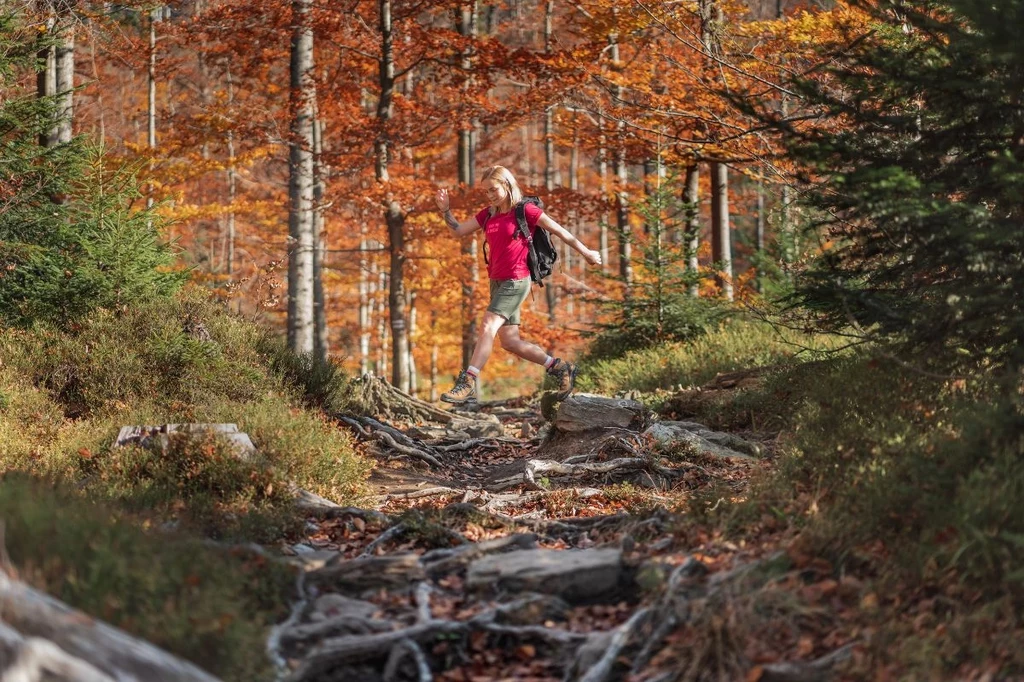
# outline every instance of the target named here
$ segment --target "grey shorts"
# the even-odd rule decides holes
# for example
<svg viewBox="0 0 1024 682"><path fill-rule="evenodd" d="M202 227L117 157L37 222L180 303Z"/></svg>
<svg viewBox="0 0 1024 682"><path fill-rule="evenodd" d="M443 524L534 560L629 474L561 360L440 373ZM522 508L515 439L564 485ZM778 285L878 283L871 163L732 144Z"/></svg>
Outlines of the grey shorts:
<svg viewBox="0 0 1024 682"><path fill-rule="evenodd" d="M523 279L513 280L490 280L490 302L486 311L502 316L506 319L505 325L520 325L520 309L530 291L531 281L528 277Z"/></svg>

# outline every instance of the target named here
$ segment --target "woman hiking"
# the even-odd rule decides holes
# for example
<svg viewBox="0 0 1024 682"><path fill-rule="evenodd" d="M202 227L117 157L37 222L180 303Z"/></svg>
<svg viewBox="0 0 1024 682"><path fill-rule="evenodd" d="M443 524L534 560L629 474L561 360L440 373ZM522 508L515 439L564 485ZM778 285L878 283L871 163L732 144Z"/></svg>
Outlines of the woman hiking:
<svg viewBox="0 0 1024 682"><path fill-rule="evenodd" d="M527 260L529 249L526 240L519 237L514 207L524 198L515 177L503 166L493 166L484 171L482 179L489 205L468 220L461 223L452 216L448 191L442 187L436 192L436 204L456 237L462 237L484 229L490 253L488 272L490 283L490 299L468 367L461 371L452 389L441 395L441 400L453 404L462 404L475 399L476 382L492 351L495 335L504 349L526 360L543 365L559 384L558 398L563 399L571 393L578 368L574 363L550 356L540 347L521 338L519 334L520 309L530 291L531 281ZM601 254L587 247L534 204L525 203L525 217L532 236L538 227L556 236L579 253L591 265L601 265Z"/></svg>

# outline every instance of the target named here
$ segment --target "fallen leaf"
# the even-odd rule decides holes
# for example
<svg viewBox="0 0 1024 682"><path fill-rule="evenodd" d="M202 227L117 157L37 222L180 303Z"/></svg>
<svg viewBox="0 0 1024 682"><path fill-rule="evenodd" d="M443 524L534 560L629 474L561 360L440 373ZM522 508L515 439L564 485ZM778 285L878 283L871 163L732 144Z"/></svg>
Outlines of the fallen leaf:
<svg viewBox="0 0 1024 682"><path fill-rule="evenodd" d="M518 647L515 652L517 657L524 661L532 659L536 656L536 650L534 646L530 644L525 644Z"/></svg>

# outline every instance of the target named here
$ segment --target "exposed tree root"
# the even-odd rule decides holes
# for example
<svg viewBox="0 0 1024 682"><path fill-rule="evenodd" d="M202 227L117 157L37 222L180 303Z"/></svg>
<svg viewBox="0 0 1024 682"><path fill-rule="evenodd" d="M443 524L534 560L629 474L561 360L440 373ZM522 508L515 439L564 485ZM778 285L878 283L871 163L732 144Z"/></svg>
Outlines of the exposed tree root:
<svg viewBox="0 0 1024 682"><path fill-rule="evenodd" d="M401 420L413 422L433 422L448 424L453 420L453 415L426 402L412 396L396 388L382 378L369 374L364 374L356 383L358 391L357 401L362 407L364 415L374 415L391 420Z"/></svg>
<svg viewBox="0 0 1024 682"><path fill-rule="evenodd" d="M852 656L853 644L848 645L810 662L793 662L773 663L762 666L762 674L759 682L823 682L828 679L832 668L839 663L847 660Z"/></svg>
<svg viewBox="0 0 1024 682"><path fill-rule="evenodd" d="M597 662L578 678L580 682L603 682L610 677L613 668L620 653L632 635L635 629L648 617L650 610L645 608L635 612L628 621L614 631L604 653Z"/></svg>

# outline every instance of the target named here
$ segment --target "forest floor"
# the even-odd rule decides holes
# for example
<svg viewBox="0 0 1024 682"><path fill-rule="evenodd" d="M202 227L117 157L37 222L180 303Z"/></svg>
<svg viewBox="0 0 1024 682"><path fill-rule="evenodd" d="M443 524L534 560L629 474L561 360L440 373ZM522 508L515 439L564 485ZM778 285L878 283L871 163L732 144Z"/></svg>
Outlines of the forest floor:
<svg viewBox="0 0 1024 682"><path fill-rule="evenodd" d="M371 430L355 428L364 455L378 462L370 481L376 497L364 508L339 508L310 519L302 539L281 549L306 568L302 607L282 629L280 656L295 680L442 680L463 682L585 680L734 680L829 680L835 665L857 668L863 608L873 597L853 575L837 579L829 562L800 553L796 532L774 510L748 520L734 537L701 513L746 497L753 477L773 467L774 433L738 434L762 450L759 458L715 457L692 450L685 462L660 456L642 438L617 439L618 453L604 440L571 433L559 443L547 435L539 407L525 399L478 407L500 425L500 434L466 441L467 450L433 450L433 462L423 456L423 425L373 422L392 433L391 448ZM540 458L568 466L548 476L523 475ZM581 443L592 455L580 457Z"/></svg>

